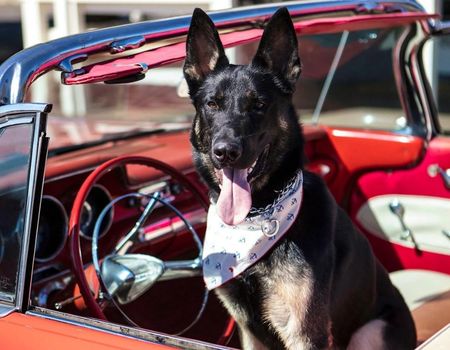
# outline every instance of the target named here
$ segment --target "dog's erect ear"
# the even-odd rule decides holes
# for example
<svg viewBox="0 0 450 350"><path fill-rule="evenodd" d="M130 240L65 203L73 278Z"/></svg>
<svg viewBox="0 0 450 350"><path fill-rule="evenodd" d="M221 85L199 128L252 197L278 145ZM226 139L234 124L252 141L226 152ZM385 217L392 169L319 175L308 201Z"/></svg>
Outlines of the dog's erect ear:
<svg viewBox="0 0 450 350"><path fill-rule="evenodd" d="M256 54L252 62L252 66L267 70L273 73L284 81L288 83L287 89L293 92L297 80L301 72L301 65L298 50L298 45L296 33L288 11L284 6L278 10L272 17L266 27L263 34Z"/></svg>
<svg viewBox="0 0 450 350"><path fill-rule="evenodd" d="M196 8L193 13L186 44L186 57L183 70L185 78L188 84L191 95L203 81L208 74L217 69L227 66L229 63L224 51L224 49L215 26L211 19L203 10Z"/></svg>

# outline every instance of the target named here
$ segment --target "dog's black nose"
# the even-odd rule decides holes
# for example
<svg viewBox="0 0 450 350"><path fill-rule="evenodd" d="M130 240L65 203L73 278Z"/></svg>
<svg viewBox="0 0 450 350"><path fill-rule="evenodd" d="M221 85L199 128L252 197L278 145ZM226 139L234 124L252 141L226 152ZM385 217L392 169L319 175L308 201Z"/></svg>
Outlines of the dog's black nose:
<svg viewBox="0 0 450 350"><path fill-rule="evenodd" d="M221 142L217 142L213 147L213 153L217 161L221 164L226 164L231 165L239 159L242 153L241 146L237 143Z"/></svg>

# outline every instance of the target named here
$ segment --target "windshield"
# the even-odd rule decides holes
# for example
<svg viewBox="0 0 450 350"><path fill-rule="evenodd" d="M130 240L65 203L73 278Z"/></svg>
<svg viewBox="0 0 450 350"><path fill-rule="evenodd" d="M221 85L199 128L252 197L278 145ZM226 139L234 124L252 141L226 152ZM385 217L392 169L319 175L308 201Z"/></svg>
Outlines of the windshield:
<svg viewBox="0 0 450 350"><path fill-rule="evenodd" d="M397 40L405 27L361 30L328 34L299 35L299 44L303 70L293 100L303 123L324 124L328 125L400 131L408 126L399 101L393 69L393 54ZM73 145L95 145L99 141L110 141L125 135L130 136L157 130L189 129L194 113L194 109L188 96L182 74L182 61L159 68L149 70L143 80L125 84L109 84L101 83L65 86L60 84L60 72L53 72L39 79L32 87L28 99L35 101L51 101L54 105L52 116L49 120L50 150ZM257 41L226 50L231 62L239 64L248 64L256 53Z"/></svg>
<svg viewBox="0 0 450 350"><path fill-rule="evenodd" d="M396 87L394 73L393 52L397 41L404 28L390 28L348 32L315 36L309 36L302 38L303 50L303 76L300 81L294 100L301 114L303 122L317 124L358 128L398 131L406 129L406 119L402 110Z"/></svg>
<svg viewBox="0 0 450 350"><path fill-rule="evenodd" d="M194 111L190 99L185 96L181 97L177 91L182 79L181 62L175 65L154 69L148 72L145 79L137 82L125 84L107 84L101 83L81 85L62 85L59 81L59 73L52 72L40 78L31 88L27 99L35 101L51 101L54 107L48 122L48 133L50 137L50 150L58 149L62 147L91 143L103 140L110 140L116 137L130 136L156 130L169 130L186 129L190 127Z"/></svg>

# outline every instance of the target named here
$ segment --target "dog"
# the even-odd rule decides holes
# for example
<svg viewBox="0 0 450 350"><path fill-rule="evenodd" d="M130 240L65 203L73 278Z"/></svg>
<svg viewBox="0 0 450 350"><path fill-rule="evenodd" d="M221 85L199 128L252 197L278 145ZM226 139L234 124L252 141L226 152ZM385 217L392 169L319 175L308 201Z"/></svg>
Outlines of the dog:
<svg viewBox="0 0 450 350"><path fill-rule="evenodd" d="M241 344L244 349L412 349L416 346L415 327L410 313L401 295L391 282L387 273L374 256L367 240L353 225L345 212L338 206L321 178L305 170L304 139L292 101L292 96L302 69L298 52L297 37L287 8L281 8L272 17L265 27L257 52L249 65L233 65L229 63L217 31L211 19L200 9L194 10L186 44L186 57L183 71L196 112L191 133L194 165L210 191L212 206L208 213L207 229L203 259L204 272L211 270L205 278L238 325ZM235 247L255 233L260 234L248 249L249 255L243 258L240 251L232 252ZM229 247L217 250L215 240L236 239ZM276 212L293 204L298 208L281 219ZM273 244L259 251L253 248L266 242ZM209 231L214 231L215 238L208 241Z"/></svg>

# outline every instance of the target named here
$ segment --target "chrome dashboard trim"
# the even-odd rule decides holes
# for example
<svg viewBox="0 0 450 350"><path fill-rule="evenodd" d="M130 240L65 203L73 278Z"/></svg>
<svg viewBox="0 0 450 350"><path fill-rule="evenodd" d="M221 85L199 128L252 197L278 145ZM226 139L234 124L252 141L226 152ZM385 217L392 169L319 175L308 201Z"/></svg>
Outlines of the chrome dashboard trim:
<svg viewBox="0 0 450 350"><path fill-rule="evenodd" d="M159 240L168 235L175 235L179 233L184 231L186 228L184 224L180 219L175 221L170 218L162 219L158 221L148 225L147 228L153 226L161 228L158 228L147 232L143 232L139 234L139 238L140 242L144 243L154 242ZM206 220L207 214L204 209L196 209L183 214L188 221L194 226L202 224L206 224ZM164 227L160 227L163 223L167 222L167 225Z"/></svg>
<svg viewBox="0 0 450 350"><path fill-rule="evenodd" d="M140 193L146 195L150 195L156 192L162 192L162 194L164 194L168 192L169 188L169 181L165 180L159 180L161 181L156 181L142 187L137 191Z"/></svg>

